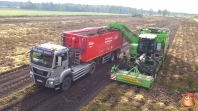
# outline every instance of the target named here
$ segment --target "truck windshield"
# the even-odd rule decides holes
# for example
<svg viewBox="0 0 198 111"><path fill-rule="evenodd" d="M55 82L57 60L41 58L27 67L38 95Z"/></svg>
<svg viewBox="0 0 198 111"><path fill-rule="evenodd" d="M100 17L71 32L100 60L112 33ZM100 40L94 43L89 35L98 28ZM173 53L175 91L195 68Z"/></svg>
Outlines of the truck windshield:
<svg viewBox="0 0 198 111"><path fill-rule="evenodd" d="M53 59L53 55L48 55L41 53L33 51L32 50L31 57L31 62L38 65L45 67L50 68L52 67Z"/></svg>
<svg viewBox="0 0 198 111"><path fill-rule="evenodd" d="M139 49L138 47L139 51L144 52L152 53L154 48L154 39L149 40L151 39L140 39L139 45Z"/></svg>

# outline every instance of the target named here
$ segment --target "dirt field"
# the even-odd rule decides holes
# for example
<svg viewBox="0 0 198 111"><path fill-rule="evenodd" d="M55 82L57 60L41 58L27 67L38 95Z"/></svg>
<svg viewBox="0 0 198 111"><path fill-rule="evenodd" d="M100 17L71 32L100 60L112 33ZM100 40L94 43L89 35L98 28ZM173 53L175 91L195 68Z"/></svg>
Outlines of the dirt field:
<svg viewBox="0 0 198 111"><path fill-rule="evenodd" d="M129 17L109 16L84 16L86 17L78 16L71 16L69 17L59 17L49 18L45 17L33 18L8 18L0 19L1 26L0 29L0 40L2 53L0 55L0 90L0 108L3 108L5 110L16 110L21 111L32 110L47 110L45 111L54 110L61 110L66 109L70 111L77 109L84 105L102 89L109 84L109 73L110 69L113 64L106 64L98 67L96 73L92 76L86 76L75 82L71 88L68 92L61 93L52 89L45 88L35 85L29 80L28 75L29 71L28 66L23 66L29 63L29 59L27 53L31 47L35 45L35 43L48 42L54 42L61 45L60 33L63 31L72 30L86 27L99 26L104 26L108 25L108 23L117 21L125 24L133 31L137 30L143 27L152 26L166 27L172 29L171 35L172 41L178 27L182 21L180 18L171 18L153 17L133 18ZM22 66L24 67L9 72L5 72L15 68ZM166 57L169 61L170 56ZM162 75L163 70L159 75ZM170 67L170 64L167 66Z"/></svg>

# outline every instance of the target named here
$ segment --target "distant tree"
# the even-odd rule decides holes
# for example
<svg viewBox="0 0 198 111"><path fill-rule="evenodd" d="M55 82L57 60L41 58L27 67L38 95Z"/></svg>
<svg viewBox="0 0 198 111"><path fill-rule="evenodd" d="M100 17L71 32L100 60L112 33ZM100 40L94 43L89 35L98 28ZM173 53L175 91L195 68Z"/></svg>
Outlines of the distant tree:
<svg viewBox="0 0 198 111"><path fill-rule="evenodd" d="M143 14L143 9L141 7L140 12L140 14Z"/></svg>
<svg viewBox="0 0 198 111"><path fill-rule="evenodd" d="M99 8L100 7L96 6L96 12L99 12Z"/></svg>
<svg viewBox="0 0 198 111"><path fill-rule="evenodd" d="M166 8L163 12L163 16L166 16L167 12L167 10Z"/></svg>
<svg viewBox="0 0 198 111"><path fill-rule="evenodd" d="M111 13L112 7L110 6L108 10L109 13Z"/></svg>
<svg viewBox="0 0 198 111"><path fill-rule="evenodd" d="M120 6L119 8L119 12L121 15L122 11L122 6Z"/></svg>
<svg viewBox="0 0 198 111"><path fill-rule="evenodd" d="M132 14L132 9L130 8L128 8L128 14Z"/></svg>
<svg viewBox="0 0 198 111"><path fill-rule="evenodd" d="M151 7L149 10L149 14L151 17L153 13L153 9Z"/></svg>
<svg viewBox="0 0 198 111"><path fill-rule="evenodd" d="M170 16L170 11L169 12L168 10L167 15Z"/></svg>
<svg viewBox="0 0 198 111"><path fill-rule="evenodd" d="M10 4L7 4L7 7L10 8L11 7Z"/></svg>
<svg viewBox="0 0 198 111"><path fill-rule="evenodd" d="M138 13L137 9L134 8L132 11L132 14L137 14Z"/></svg>
<svg viewBox="0 0 198 111"><path fill-rule="evenodd" d="M88 13L90 11L88 3L85 8L85 9Z"/></svg>
<svg viewBox="0 0 198 111"><path fill-rule="evenodd" d="M158 13L160 16L162 12L159 8Z"/></svg>

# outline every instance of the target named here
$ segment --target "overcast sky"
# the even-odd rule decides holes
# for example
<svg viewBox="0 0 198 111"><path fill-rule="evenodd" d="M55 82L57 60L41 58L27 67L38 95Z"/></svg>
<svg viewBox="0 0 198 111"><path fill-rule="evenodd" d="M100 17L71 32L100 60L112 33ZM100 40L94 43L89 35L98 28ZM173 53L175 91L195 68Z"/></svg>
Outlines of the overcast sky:
<svg viewBox="0 0 198 111"><path fill-rule="evenodd" d="M194 13L198 14L198 0L64 0L66 1L62 0L30 0L32 2L46 2L63 3L70 3L83 4L100 5L111 5L126 6L138 8L140 9L141 8L148 10L150 8L151 8L155 11L159 10L157 9L162 9L162 10L166 9L172 12L181 12ZM25 2L29 0L26 0L0 0L1 1L23 1Z"/></svg>

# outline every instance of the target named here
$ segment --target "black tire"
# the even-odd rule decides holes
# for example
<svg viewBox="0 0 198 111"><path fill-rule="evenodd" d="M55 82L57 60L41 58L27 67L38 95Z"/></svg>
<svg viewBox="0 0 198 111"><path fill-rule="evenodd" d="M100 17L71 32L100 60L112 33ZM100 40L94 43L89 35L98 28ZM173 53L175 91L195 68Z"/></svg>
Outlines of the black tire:
<svg viewBox="0 0 198 111"><path fill-rule="evenodd" d="M154 82L156 80L157 76L157 70L156 70L159 64L159 62L155 62L154 71L155 69L154 75L153 73Z"/></svg>
<svg viewBox="0 0 198 111"><path fill-rule="evenodd" d="M153 76L154 80L155 81L156 81L157 75L156 71Z"/></svg>
<svg viewBox="0 0 198 111"><path fill-rule="evenodd" d="M63 92L70 88L71 84L71 78L70 77L66 77L63 81L60 86L61 91L63 91Z"/></svg>
<svg viewBox="0 0 198 111"><path fill-rule="evenodd" d="M96 68L96 64L97 63L93 62L90 67L89 75L90 74L94 74Z"/></svg>
<svg viewBox="0 0 198 111"><path fill-rule="evenodd" d="M118 68L122 70L125 69L126 69L127 57L124 56L120 61L118 65Z"/></svg>
<svg viewBox="0 0 198 111"><path fill-rule="evenodd" d="M109 62L110 60L110 62L114 62L115 58L115 52L112 52L111 55Z"/></svg>
<svg viewBox="0 0 198 111"><path fill-rule="evenodd" d="M115 59L118 59L120 55L121 51L120 49L116 51L116 54Z"/></svg>

